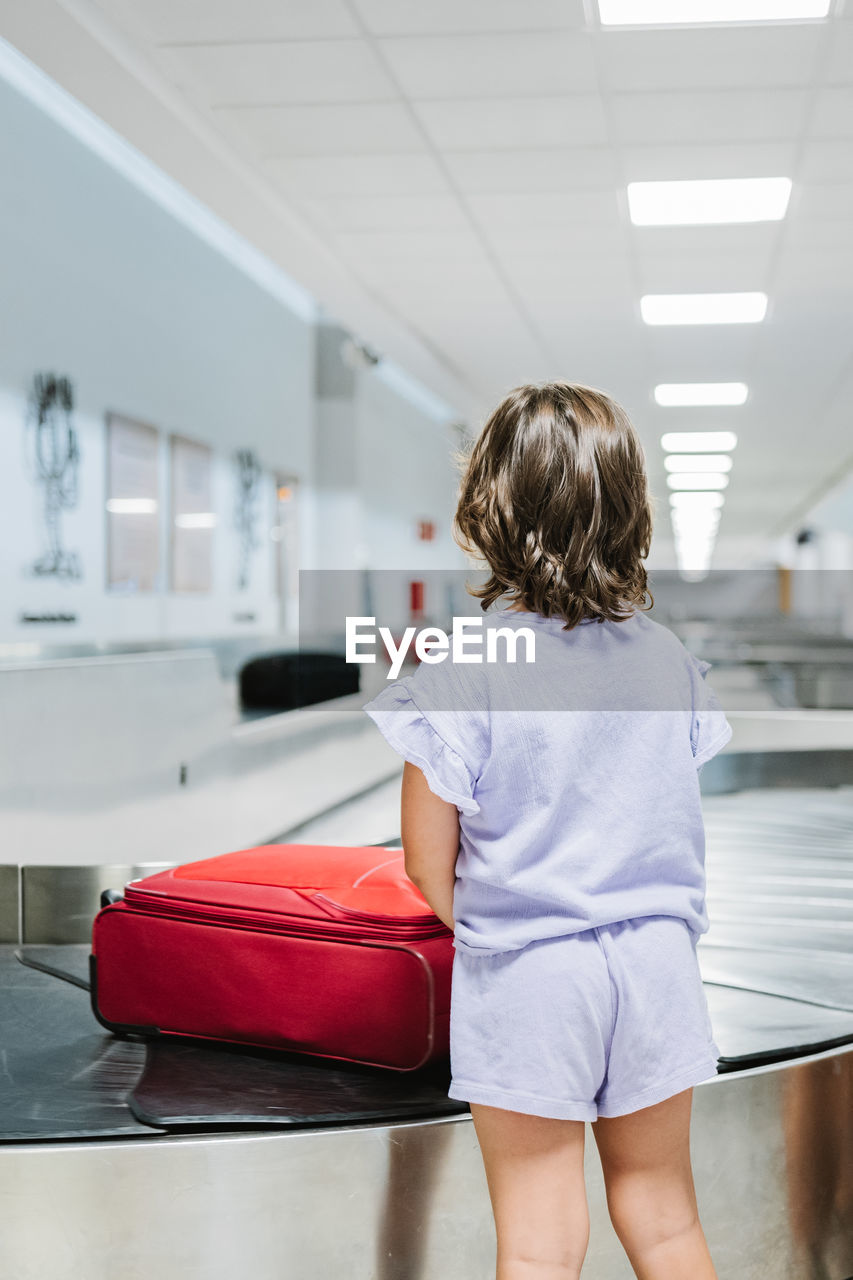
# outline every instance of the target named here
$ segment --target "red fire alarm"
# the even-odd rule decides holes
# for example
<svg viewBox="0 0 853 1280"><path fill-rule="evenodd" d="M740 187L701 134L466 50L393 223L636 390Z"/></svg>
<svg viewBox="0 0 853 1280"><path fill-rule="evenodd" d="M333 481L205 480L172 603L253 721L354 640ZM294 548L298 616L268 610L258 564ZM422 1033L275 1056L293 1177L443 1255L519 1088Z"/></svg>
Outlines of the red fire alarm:
<svg viewBox="0 0 853 1280"><path fill-rule="evenodd" d="M433 541L435 538L436 527L434 521L430 520L419 520L417 526L417 534L418 540L425 541Z"/></svg>

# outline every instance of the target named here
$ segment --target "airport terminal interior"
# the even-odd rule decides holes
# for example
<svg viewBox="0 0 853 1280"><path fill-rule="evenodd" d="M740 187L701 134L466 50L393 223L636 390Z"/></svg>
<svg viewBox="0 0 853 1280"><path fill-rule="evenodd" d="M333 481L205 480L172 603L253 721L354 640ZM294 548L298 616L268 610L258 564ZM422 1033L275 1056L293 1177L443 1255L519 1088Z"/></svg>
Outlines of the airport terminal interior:
<svg viewBox="0 0 853 1280"><path fill-rule="evenodd" d="M362 708L393 679L412 676L422 656L404 637L483 614L471 592L484 570L452 537L462 461L494 408L515 386L560 381L600 389L626 409L642 443L655 522L647 564L653 618L705 664L733 736L699 771L710 926L696 948L719 1056L716 1074L694 1089L690 1147L703 1226L720 1280L852 1280L853 1249L853 0L0 0L0 308L0 1280L493 1280L496 1228L469 1105L448 1096L447 984L453 936L404 880L400 758ZM622 1280L634 1274L609 1219L601 1166L588 1127L584 1167L592 1230L583 1277ZM310 898L275 876L296 847L322 864L358 857L359 877ZM335 1006L323 975L333 951L351 992ZM363 645L355 661L346 618L361 620ZM222 960L217 937L256 948ZM167 980L179 1011L161 1013Z"/></svg>

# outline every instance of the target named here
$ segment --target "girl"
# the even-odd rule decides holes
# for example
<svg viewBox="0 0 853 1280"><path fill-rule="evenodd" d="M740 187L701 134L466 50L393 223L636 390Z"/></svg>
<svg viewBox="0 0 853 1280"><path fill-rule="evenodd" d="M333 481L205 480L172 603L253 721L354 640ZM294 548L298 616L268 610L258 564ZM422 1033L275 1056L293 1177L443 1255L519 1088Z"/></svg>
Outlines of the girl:
<svg viewBox="0 0 853 1280"><path fill-rule="evenodd" d="M465 465L454 531L461 548L484 557L491 576L474 594L505 647L506 661L477 664L430 657L413 676L388 685L365 709L403 758L402 839L407 873L454 935L450 1029L451 1097L468 1101L484 1163L497 1234L497 1280L561 1280L579 1276L590 1234L583 1170L585 1121L593 1122L611 1220L639 1280L712 1280L716 1275L698 1215L688 1143L693 1086L715 1075L718 1056L694 948L708 926L698 768L730 739L732 731L705 677L709 665L694 658L670 631L647 617L645 567L653 525L642 448L625 410L595 389L558 382L515 388L490 416ZM522 661L532 637L534 661ZM508 607L486 613L501 598Z"/></svg>

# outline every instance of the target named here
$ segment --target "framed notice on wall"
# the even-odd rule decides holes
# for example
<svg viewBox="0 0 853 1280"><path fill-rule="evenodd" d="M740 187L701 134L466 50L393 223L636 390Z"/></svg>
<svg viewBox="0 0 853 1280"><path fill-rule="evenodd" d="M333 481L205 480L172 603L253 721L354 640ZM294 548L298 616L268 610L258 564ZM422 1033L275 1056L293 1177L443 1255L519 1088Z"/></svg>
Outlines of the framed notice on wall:
<svg viewBox="0 0 853 1280"><path fill-rule="evenodd" d="M116 414L107 414L107 470L106 493L107 528L107 588L131 592L154 591L158 586L160 548L159 527L159 432L153 427Z"/></svg>
<svg viewBox="0 0 853 1280"><path fill-rule="evenodd" d="M171 483L171 588L179 592L209 592L212 586L212 542L216 518L212 508L212 451L207 446L173 435L170 439Z"/></svg>

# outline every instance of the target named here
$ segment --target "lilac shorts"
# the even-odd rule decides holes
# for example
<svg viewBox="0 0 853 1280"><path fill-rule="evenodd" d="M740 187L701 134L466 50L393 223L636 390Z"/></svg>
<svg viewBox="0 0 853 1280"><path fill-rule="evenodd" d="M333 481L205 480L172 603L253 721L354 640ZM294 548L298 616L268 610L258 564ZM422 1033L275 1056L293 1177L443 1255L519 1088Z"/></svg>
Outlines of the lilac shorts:
<svg viewBox="0 0 853 1280"><path fill-rule="evenodd" d="M714 1077L720 1050L716 1046L696 953L696 938L681 916L656 915L629 919L534 942L518 950L480 956L456 947L453 961L450 1022L451 1098L547 1117L584 1120L629 1114Z"/></svg>

